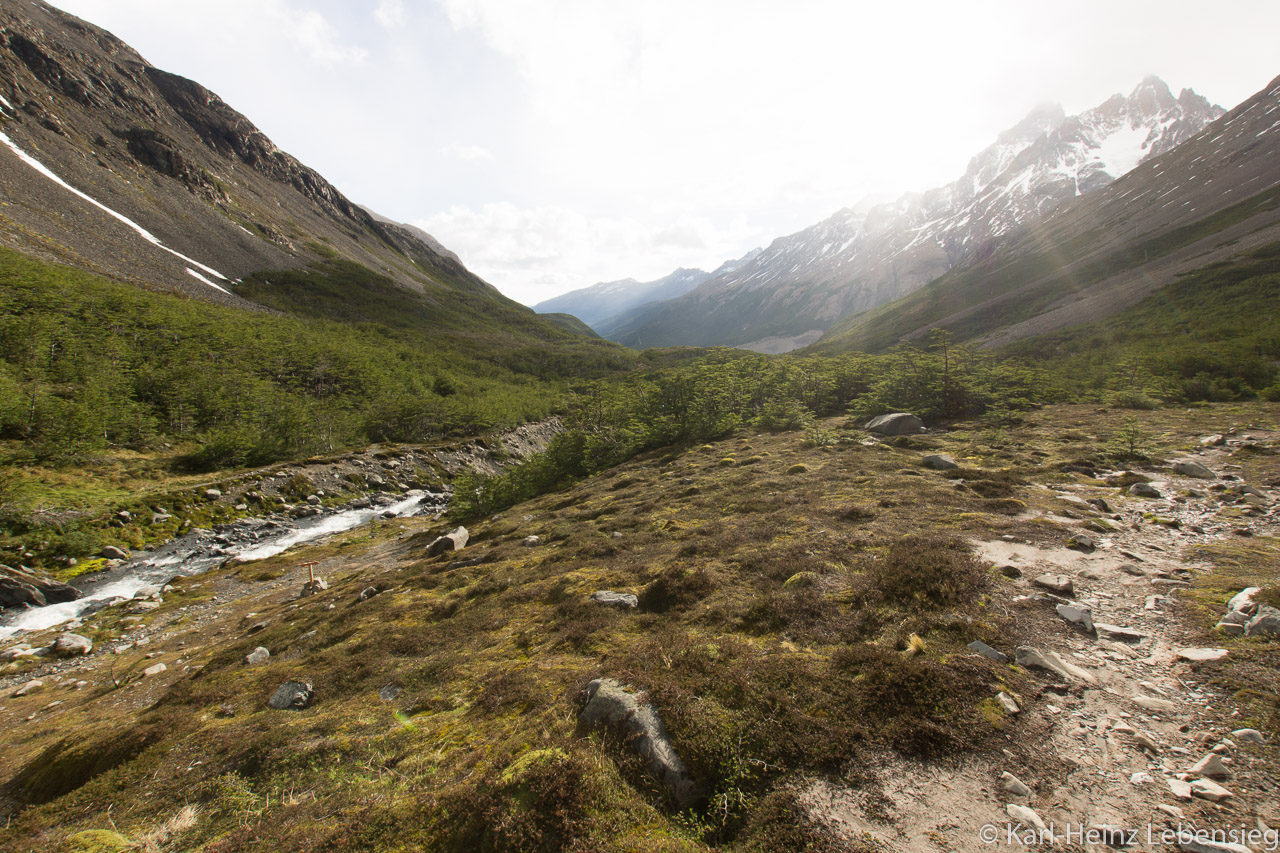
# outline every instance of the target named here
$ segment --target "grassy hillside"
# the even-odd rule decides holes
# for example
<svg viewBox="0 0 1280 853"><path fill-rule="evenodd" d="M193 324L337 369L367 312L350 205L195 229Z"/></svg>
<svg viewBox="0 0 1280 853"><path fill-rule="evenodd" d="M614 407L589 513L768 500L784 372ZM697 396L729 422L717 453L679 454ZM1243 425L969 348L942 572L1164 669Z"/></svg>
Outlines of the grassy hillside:
<svg viewBox="0 0 1280 853"><path fill-rule="evenodd" d="M69 459L109 447L142 449L170 441L195 444L192 464L213 467L292 457L380 440L420 440L467 433L542 417L555 409L565 380L605 374L630 367L635 359L622 348L557 329L529 312L481 298L473 314L457 307L437 311L385 279L350 263L335 263L323 270L285 274L271 293L311 316L291 317L225 308L137 288L6 251L0 253L0 434L19 453L42 459ZM244 289L261 297L266 285L248 283Z"/></svg>
<svg viewBox="0 0 1280 853"><path fill-rule="evenodd" d="M1259 394L1271 400L1280 399L1276 368L1280 361L1280 243L1272 244L1236 262L1216 264L1184 276L1134 307L1105 320L1022 341L1003 348L1001 353L1045 365L1082 393L1129 390L1168 399L1218 401L1252 397Z"/></svg>
<svg viewBox="0 0 1280 853"><path fill-rule="evenodd" d="M1102 224L1075 234L1055 233L1053 221L1029 225L1013 251L1003 251L958 268L903 299L848 318L835 325L809 352L827 354L851 351L881 351L936 324L941 324L960 340L973 340L1041 314L1063 299L1118 274L1135 271L1174 252L1280 206L1280 188L1274 188L1244 199L1194 223L1156 233L1134 243L1121 245L1096 255L1096 247L1106 234Z"/></svg>

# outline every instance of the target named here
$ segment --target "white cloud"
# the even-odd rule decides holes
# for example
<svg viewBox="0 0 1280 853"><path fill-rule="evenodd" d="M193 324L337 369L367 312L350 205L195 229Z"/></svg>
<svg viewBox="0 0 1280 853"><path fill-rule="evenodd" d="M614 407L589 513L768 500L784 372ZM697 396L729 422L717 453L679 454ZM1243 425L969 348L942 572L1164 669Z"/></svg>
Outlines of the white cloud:
<svg viewBox="0 0 1280 853"><path fill-rule="evenodd" d="M660 278L680 266L701 265L708 270L743 252L738 247L763 234L739 217L720 227L704 217L687 215L672 222L646 222L636 218L603 216L591 217L561 206L522 208L509 202L489 203L477 209L458 206L416 223L459 254L467 266L520 302L532 304L555 295L601 281L632 277L642 280Z"/></svg>
<svg viewBox="0 0 1280 853"><path fill-rule="evenodd" d="M304 48L311 58L322 64L364 63L368 55L366 50L357 46L343 44L335 27L319 12L312 10L297 10L285 3L275 2L266 5L269 13L279 18L282 24L280 31Z"/></svg>
<svg viewBox="0 0 1280 853"><path fill-rule="evenodd" d="M375 18L379 24L388 29L393 29L404 26L407 22L407 14L402 0L381 0L374 13Z"/></svg>
<svg viewBox="0 0 1280 853"><path fill-rule="evenodd" d="M487 160L492 160L494 155L489 149L478 145L465 145L455 144L442 147L441 154L447 157L468 161Z"/></svg>

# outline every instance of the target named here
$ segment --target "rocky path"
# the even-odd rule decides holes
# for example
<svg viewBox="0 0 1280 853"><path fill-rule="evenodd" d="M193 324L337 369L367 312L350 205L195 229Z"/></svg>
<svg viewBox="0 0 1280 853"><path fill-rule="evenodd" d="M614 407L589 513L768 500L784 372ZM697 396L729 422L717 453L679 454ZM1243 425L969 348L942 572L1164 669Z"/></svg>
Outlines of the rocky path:
<svg viewBox="0 0 1280 853"><path fill-rule="evenodd" d="M1196 662L1228 656L1227 650L1202 648L1188 641L1186 624L1177 616L1177 596L1210 566L1184 562L1187 546L1244 535L1277 535L1280 515L1273 492L1242 482L1230 454L1245 440L1276 446L1280 434L1256 433L1215 446L1212 441L1175 463L1176 477L1146 471L1151 482L1134 493L1111 486L1055 485L1066 508L1050 518L1081 538L1074 547L1043 547L1009 539L974 543L979 554L1012 577L1013 598L1005 603L1030 643L1000 650L1037 677L1037 692L1018 696L1020 733L999 756L952 768L902 762L881 769L890 816L875 820L864 795L820 781L807 794L812 813L851 840L870 840L879 849L914 851L1002 849L1259 851L1280 849L1280 787L1260 757L1276 733L1245 731L1222 712L1231 704L1197 676ZM1238 507L1238 518L1221 519L1223 505Z"/></svg>

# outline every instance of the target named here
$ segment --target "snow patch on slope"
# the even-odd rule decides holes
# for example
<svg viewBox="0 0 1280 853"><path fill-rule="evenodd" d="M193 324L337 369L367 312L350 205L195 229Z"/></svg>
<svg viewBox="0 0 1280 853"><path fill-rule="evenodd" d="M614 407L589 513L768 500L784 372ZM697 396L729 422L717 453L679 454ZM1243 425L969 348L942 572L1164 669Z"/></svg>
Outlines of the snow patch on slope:
<svg viewBox="0 0 1280 853"><path fill-rule="evenodd" d="M223 281L229 280L225 275L166 246L154 235L132 220L67 183L37 159L28 154L5 134L0 131L0 141L7 146L25 163L55 183L133 229L147 241L185 262ZM229 292L189 269L187 271L205 283L225 292Z"/></svg>

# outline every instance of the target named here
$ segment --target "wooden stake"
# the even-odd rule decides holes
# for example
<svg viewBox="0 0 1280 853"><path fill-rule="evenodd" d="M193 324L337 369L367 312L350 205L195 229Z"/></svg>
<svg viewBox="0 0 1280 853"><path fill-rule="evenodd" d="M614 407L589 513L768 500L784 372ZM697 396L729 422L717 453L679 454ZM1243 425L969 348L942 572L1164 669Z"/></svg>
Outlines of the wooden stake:
<svg viewBox="0 0 1280 853"><path fill-rule="evenodd" d="M313 585L315 581L314 566L318 564L317 562L308 562L301 565L308 568L309 574L309 583Z"/></svg>

